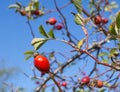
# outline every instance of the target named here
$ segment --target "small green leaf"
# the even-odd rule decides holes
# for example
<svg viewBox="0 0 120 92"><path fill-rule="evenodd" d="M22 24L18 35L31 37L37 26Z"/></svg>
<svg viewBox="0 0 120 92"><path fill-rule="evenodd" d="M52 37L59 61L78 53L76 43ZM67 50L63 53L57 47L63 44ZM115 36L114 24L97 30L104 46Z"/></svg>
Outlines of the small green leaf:
<svg viewBox="0 0 120 92"><path fill-rule="evenodd" d="M34 54L34 51L29 50L25 52L24 51L24 55L30 54Z"/></svg>
<svg viewBox="0 0 120 92"><path fill-rule="evenodd" d="M35 50L37 50L47 41L45 40L41 41L40 42L35 44L34 46Z"/></svg>
<svg viewBox="0 0 120 92"><path fill-rule="evenodd" d="M118 8L118 6L116 2L114 0L112 3L111 1L110 7L111 5L112 9L114 8Z"/></svg>
<svg viewBox="0 0 120 92"><path fill-rule="evenodd" d="M82 2L81 1L83 0L71 0L71 1L77 10L80 15L82 12Z"/></svg>
<svg viewBox="0 0 120 92"><path fill-rule="evenodd" d="M29 50L25 52L24 51L25 59L26 60L27 60L33 56L34 55L34 51Z"/></svg>
<svg viewBox="0 0 120 92"><path fill-rule="evenodd" d="M33 56L33 54L29 54L31 55L26 55L25 58L25 60L27 60Z"/></svg>
<svg viewBox="0 0 120 92"><path fill-rule="evenodd" d="M99 92L105 92L107 90L105 89L100 89Z"/></svg>
<svg viewBox="0 0 120 92"><path fill-rule="evenodd" d="M105 11L109 11L109 12L113 9L118 8L118 4L117 6L116 2L112 1L114 2L109 3L111 4L106 5L104 9Z"/></svg>
<svg viewBox="0 0 120 92"><path fill-rule="evenodd" d="M110 24L109 29L110 34L113 35L117 35L116 31L115 30L115 23L111 23L113 24Z"/></svg>
<svg viewBox="0 0 120 92"><path fill-rule="evenodd" d="M115 56L113 55L116 53L118 53L117 48L112 48L110 51L109 57Z"/></svg>
<svg viewBox="0 0 120 92"><path fill-rule="evenodd" d="M117 48L113 48L110 50L110 54L115 54L113 53L117 52Z"/></svg>
<svg viewBox="0 0 120 92"><path fill-rule="evenodd" d="M118 29L120 29L120 11L119 11L116 17L116 24Z"/></svg>
<svg viewBox="0 0 120 92"><path fill-rule="evenodd" d="M40 34L41 34L46 37L49 38L48 34L47 34L42 25L40 25L39 30Z"/></svg>
<svg viewBox="0 0 120 92"><path fill-rule="evenodd" d="M75 18L74 17L75 22L77 25L81 25L84 26L85 24L84 25L84 20L80 14L74 14Z"/></svg>
<svg viewBox="0 0 120 92"><path fill-rule="evenodd" d="M22 7L22 4L20 2L16 2L17 5L21 7Z"/></svg>
<svg viewBox="0 0 120 92"><path fill-rule="evenodd" d="M109 54L105 52L102 52L101 54L100 52L98 56L102 57L103 56L107 56Z"/></svg>
<svg viewBox="0 0 120 92"><path fill-rule="evenodd" d="M49 39L41 38L34 38L31 43L34 47L35 50L37 50Z"/></svg>
<svg viewBox="0 0 120 92"><path fill-rule="evenodd" d="M43 40L45 40L45 38L34 38L31 42L32 46L33 45Z"/></svg>
<svg viewBox="0 0 120 92"><path fill-rule="evenodd" d="M9 8L15 8L17 9L21 8L18 4L12 4L7 7Z"/></svg>
<svg viewBox="0 0 120 92"><path fill-rule="evenodd" d="M79 41L77 45L78 48L80 49L84 43L85 41L85 39L83 39Z"/></svg>
<svg viewBox="0 0 120 92"><path fill-rule="evenodd" d="M108 63L109 60L105 59L102 59L102 62L107 63Z"/></svg>
<svg viewBox="0 0 120 92"><path fill-rule="evenodd" d="M51 29L48 34L51 38L55 38L53 30Z"/></svg>
<svg viewBox="0 0 120 92"><path fill-rule="evenodd" d="M39 10L39 1L35 1L37 2L34 2L34 6L35 10Z"/></svg>

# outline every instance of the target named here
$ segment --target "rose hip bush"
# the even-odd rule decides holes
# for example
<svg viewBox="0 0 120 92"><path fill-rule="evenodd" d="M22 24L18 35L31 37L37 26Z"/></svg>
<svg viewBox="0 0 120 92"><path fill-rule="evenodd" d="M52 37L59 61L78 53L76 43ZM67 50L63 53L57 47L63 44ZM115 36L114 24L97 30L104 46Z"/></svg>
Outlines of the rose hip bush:
<svg viewBox="0 0 120 92"><path fill-rule="evenodd" d="M112 1L106 0L70 0L66 1L62 0L56 1L58 0L51 0L51 4L55 6L53 9L46 9L46 3L41 4L40 0L31 0L28 5L24 5L18 2L9 6L9 8L14 8L18 14L19 13L21 17L26 17L29 28L30 26L30 31L33 38L30 44L33 46L33 50L26 50L25 52L26 60L29 61L29 58L32 58L34 62L33 66L36 71L42 75L37 77L33 70L34 76L33 76L37 81L38 88L35 88L35 92L47 92L44 90L48 89L52 92L106 92L110 91L119 92L120 88L120 30L120 12L118 9L117 1L111 0ZM38 27L39 34L42 36L38 37L34 35L36 35L36 29L34 32L32 29L33 26L31 24L32 21L36 21L38 18L43 24L40 23ZM51 52L43 51L42 53L41 48L46 47L47 49L52 48ZM62 44L61 51L54 48L59 47L59 42ZM43 22L43 16L45 19L44 24ZM60 6L62 2L63 6Z"/></svg>

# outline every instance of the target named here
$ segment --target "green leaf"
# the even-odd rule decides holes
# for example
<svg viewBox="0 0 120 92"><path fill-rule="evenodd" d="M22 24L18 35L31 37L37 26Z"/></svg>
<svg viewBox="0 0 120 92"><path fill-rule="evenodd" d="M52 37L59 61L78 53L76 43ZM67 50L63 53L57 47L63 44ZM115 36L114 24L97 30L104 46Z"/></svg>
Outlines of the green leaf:
<svg viewBox="0 0 120 92"><path fill-rule="evenodd" d="M107 11L111 11L113 9L118 8L118 4L117 6L116 2L111 2L111 3L105 6L104 10Z"/></svg>
<svg viewBox="0 0 120 92"><path fill-rule="evenodd" d="M25 59L26 60L27 60L33 56L34 55L34 51L29 50L25 52L24 51Z"/></svg>
<svg viewBox="0 0 120 92"><path fill-rule="evenodd" d="M118 53L117 48L112 48L110 51L109 57L115 56L113 55L117 53Z"/></svg>
<svg viewBox="0 0 120 92"><path fill-rule="evenodd" d="M84 43L85 41L85 39L83 39L79 41L77 45L78 48L80 49Z"/></svg>
<svg viewBox="0 0 120 92"><path fill-rule="evenodd" d="M112 1L110 5L112 9L114 8L118 8L118 6L116 2L114 0L113 3Z"/></svg>
<svg viewBox="0 0 120 92"><path fill-rule="evenodd" d="M111 23L113 24L110 24L109 29L110 34L113 35L117 35L116 31L115 30L115 23Z"/></svg>
<svg viewBox="0 0 120 92"><path fill-rule="evenodd" d="M100 89L99 92L105 92L107 90L105 89Z"/></svg>
<svg viewBox="0 0 120 92"><path fill-rule="evenodd" d="M39 30L40 34L41 34L46 37L49 38L48 34L47 34L42 25L40 25Z"/></svg>
<svg viewBox="0 0 120 92"><path fill-rule="evenodd" d="M25 60L27 60L31 58L32 56L33 58L33 54L29 54L31 55L26 55L25 58Z"/></svg>
<svg viewBox="0 0 120 92"><path fill-rule="evenodd" d="M34 51L29 50L25 52L24 51L24 55L30 54L34 54Z"/></svg>
<svg viewBox="0 0 120 92"><path fill-rule="evenodd" d="M82 12L82 2L81 1L83 0L71 0L71 1L77 10L80 15Z"/></svg>
<svg viewBox="0 0 120 92"><path fill-rule="evenodd" d="M9 8L15 8L17 9L21 8L18 4L12 4L7 7Z"/></svg>
<svg viewBox="0 0 120 92"><path fill-rule="evenodd" d="M120 29L120 11L119 11L116 17L116 24L118 29Z"/></svg>
<svg viewBox="0 0 120 92"><path fill-rule="evenodd" d="M79 25L84 26L85 25L84 20L80 14L72 14L76 17L74 19L76 24Z"/></svg>
<svg viewBox="0 0 120 92"><path fill-rule="evenodd" d="M34 38L31 43L34 47L35 50L37 50L49 39L41 38Z"/></svg>
<svg viewBox="0 0 120 92"><path fill-rule="evenodd" d="M98 56L102 57L103 56L107 56L109 54L105 52L102 52L101 54L100 52Z"/></svg>
<svg viewBox="0 0 120 92"><path fill-rule="evenodd" d="M53 30L51 29L48 34L51 38L55 38Z"/></svg>
<svg viewBox="0 0 120 92"><path fill-rule="evenodd" d="M105 59L102 59L102 62L107 63L108 63L109 60Z"/></svg>
<svg viewBox="0 0 120 92"><path fill-rule="evenodd" d="M34 38L31 42L32 46L33 45L41 41L45 40L45 38Z"/></svg>
<svg viewBox="0 0 120 92"><path fill-rule="evenodd" d="M39 1L38 0L34 2L34 6L35 10L39 10Z"/></svg>

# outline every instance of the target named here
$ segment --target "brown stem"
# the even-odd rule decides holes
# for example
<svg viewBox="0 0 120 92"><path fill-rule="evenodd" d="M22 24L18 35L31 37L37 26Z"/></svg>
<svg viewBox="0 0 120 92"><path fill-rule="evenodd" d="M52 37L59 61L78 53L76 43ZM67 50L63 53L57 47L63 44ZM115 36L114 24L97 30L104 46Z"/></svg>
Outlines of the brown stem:
<svg viewBox="0 0 120 92"><path fill-rule="evenodd" d="M54 82L58 88L59 90L59 92L63 92L60 86L56 80L55 79L53 74L49 72L49 75L50 77Z"/></svg>
<svg viewBox="0 0 120 92"><path fill-rule="evenodd" d="M117 68L107 63L101 62L95 57L91 55L88 51L82 50L80 50L80 52L85 53L95 60L97 63L105 66L109 67L118 71L120 71L120 69Z"/></svg>
<svg viewBox="0 0 120 92"><path fill-rule="evenodd" d="M66 18L60 10L57 5L56 0L54 0L54 2L56 9L62 18L63 20L64 27L66 31L67 37L68 37L70 42L73 42L70 35L67 24Z"/></svg>
<svg viewBox="0 0 120 92"><path fill-rule="evenodd" d="M88 50L88 31L87 30L83 25L82 28L86 36L86 40L85 38L86 44L86 50Z"/></svg>

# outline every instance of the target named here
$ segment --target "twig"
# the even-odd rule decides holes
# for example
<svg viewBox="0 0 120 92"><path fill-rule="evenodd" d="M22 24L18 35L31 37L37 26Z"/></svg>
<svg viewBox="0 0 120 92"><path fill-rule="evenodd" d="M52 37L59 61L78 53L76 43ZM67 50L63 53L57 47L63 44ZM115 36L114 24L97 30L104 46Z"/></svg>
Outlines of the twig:
<svg viewBox="0 0 120 92"><path fill-rule="evenodd" d="M63 20L64 27L66 31L67 37L68 37L70 42L73 42L70 35L67 24L66 18L62 13L58 7L56 1L57 0L54 0L54 2L56 9L62 18Z"/></svg>
<svg viewBox="0 0 120 92"><path fill-rule="evenodd" d="M82 28L86 36L86 40L85 38L86 44L86 50L88 50L88 31L87 30L83 25Z"/></svg>
<svg viewBox="0 0 120 92"><path fill-rule="evenodd" d="M31 25L29 20L28 19L27 23L30 29L31 34L34 39L35 37L35 36Z"/></svg>
<svg viewBox="0 0 120 92"><path fill-rule="evenodd" d="M59 92L63 92L60 86L56 80L55 79L53 74L51 73L49 73L50 78L52 79L58 88L59 90Z"/></svg>

